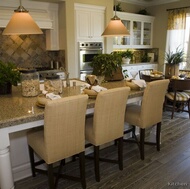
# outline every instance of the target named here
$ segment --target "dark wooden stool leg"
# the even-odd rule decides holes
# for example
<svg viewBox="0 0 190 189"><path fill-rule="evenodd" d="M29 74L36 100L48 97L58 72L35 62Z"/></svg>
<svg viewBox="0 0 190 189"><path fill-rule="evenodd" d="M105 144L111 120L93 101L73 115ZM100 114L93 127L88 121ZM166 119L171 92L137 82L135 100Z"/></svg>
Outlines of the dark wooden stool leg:
<svg viewBox="0 0 190 189"><path fill-rule="evenodd" d="M118 157L119 169L122 170L123 170L123 137L122 137L118 139Z"/></svg>
<svg viewBox="0 0 190 189"><path fill-rule="evenodd" d="M48 167L48 178L49 188L51 189L55 189L54 180L53 168L53 164L49 164Z"/></svg>
<svg viewBox="0 0 190 189"><path fill-rule="evenodd" d="M82 151L79 155L80 169L80 175L82 187L84 189L86 189L86 184L85 169L85 153L83 152Z"/></svg>
<svg viewBox="0 0 190 189"><path fill-rule="evenodd" d="M141 159L144 160L144 145L145 133L145 129L142 129L141 127L140 132L140 151Z"/></svg>
<svg viewBox="0 0 190 189"><path fill-rule="evenodd" d="M61 160L59 168L57 174L55 182L55 189L57 187L59 179L60 173L61 175L62 168L65 164L65 159L64 159L62 160Z"/></svg>
<svg viewBox="0 0 190 189"><path fill-rule="evenodd" d="M28 145L29 151L30 162L31 164L32 176L35 177L36 176L35 171L35 167L34 163L35 165L34 158L34 153L33 149L29 146Z"/></svg>
<svg viewBox="0 0 190 189"><path fill-rule="evenodd" d="M160 151L160 141L161 127L161 122L160 122L158 123L157 124L156 138L156 141L157 151Z"/></svg>
<svg viewBox="0 0 190 189"><path fill-rule="evenodd" d="M132 138L136 138L136 133L135 135L136 130L136 126L132 126Z"/></svg>
<svg viewBox="0 0 190 189"><path fill-rule="evenodd" d="M100 177L99 162L99 146L94 146L94 160L95 174L96 181L99 182L100 181Z"/></svg>

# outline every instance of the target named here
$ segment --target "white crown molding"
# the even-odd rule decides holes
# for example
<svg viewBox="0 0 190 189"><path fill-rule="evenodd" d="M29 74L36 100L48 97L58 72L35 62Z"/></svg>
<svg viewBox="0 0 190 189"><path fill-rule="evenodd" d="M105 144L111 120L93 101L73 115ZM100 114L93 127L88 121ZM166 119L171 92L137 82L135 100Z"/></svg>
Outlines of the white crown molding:
<svg viewBox="0 0 190 189"><path fill-rule="evenodd" d="M116 0L119 2L129 3L132 4L144 6L148 7L149 6L154 6L164 4L170 3L178 1L181 1L179 0Z"/></svg>

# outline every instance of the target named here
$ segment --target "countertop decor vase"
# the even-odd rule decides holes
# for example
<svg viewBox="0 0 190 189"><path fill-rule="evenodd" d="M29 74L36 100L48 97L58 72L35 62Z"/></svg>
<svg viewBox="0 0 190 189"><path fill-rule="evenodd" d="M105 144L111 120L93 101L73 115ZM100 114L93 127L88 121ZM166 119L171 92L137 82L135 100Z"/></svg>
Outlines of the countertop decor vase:
<svg viewBox="0 0 190 189"><path fill-rule="evenodd" d="M122 58L122 62L125 64L129 64L131 60L132 58L133 60L133 52L131 50L127 49L128 50L122 51L117 52L120 54Z"/></svg>
<svg viewBox="0 0 190 189"><path fill-rule="evenodd" d="M172 77L173 76L179 76L179 65L177 64L172 65L170 64L166 64L165 69L165 78L169 78L168 79Z"/></svg>
<svg viewBox="0 0 190 189"><path fill-rule="evenodd" d="M167 78L171 78L173 76L178 76L179 74L179 64L183 62L184 60L184 50L179 48L180 47L177 47L175 52L170 51L170 50L166 53L165 58L166 63L165 70L165 77Z"/></svg>
<svg viewBox="0 0 190 189"><path fill-rule="evenodd" d="M129 58L127 58L123 57L122 60L123 64L130 64L131 59Z"/></svg>
<svg viewBox="0 0 190 189"><path fill-rule="evenodd" d="M3 83L5 84L0 84L0 95L2 95L11 94L12 92L12 87L11 83Z"/></svg>

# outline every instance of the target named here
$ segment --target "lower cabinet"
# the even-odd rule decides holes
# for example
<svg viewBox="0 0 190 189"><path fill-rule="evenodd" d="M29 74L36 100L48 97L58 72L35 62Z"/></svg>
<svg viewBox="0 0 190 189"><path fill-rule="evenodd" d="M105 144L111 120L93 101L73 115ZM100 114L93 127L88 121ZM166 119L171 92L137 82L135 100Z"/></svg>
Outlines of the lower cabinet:
<svg viewBox="0 0 190 189"><path fill-rule="evenodd" d="M154 63L155 64L147 63L140 63L138 64L123 64L122 66L122 70L126 72L124 73L127 73L130 78L134 76L136 78L134 79L139 79L139 71L141 70L150 69L157 70L158 68L158 64ZM126 70L128 71L125 71Z"/></svg>

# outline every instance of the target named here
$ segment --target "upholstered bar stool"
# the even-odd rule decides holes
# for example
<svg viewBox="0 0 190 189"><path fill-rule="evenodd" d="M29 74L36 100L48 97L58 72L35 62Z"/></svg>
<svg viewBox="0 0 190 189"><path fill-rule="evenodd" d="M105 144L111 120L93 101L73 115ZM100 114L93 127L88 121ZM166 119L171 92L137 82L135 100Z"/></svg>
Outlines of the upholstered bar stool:
<svg viewBox="0 0 190 189"><path fill-rule="evenodd" d="M36 172L39 172L48 174L49 189L54 189L55 187L54 181L53 164L54 163L66 158L70 157L76 154L79 154L80 168L80 178L74 178L81 181L83 188L86 188L85 173L85 158L84 154L85 148L85 133L84 135L86 109L88 96L86 95L80 95L76 96L66 97L65 98L49 101L45 104L44 121L44 130L32 130L27 133L27 137L28 141L30 158L32 171L34 177ZM47 165L47 171L43 171L35 166L45 162ZM34 151L43 161L34 162ZM65 175L67 179L70 176Z"/></svg>
<svg viewBox="0 0 190 189"><path fill-rule="evenodd" d="M124 122L124 118L127 100L130 89L129 87L123 87L119 88L111 89L104 91L100 92L97 96L96 102L95 103L94 114L93 118L88 118L86 121L86 127L85 132L86 140L91 144L94 146L94 153L93 160L94 158L95 175L96 181L100 181L99 161L105 161L113 163L118 163L119 165L119 169L122 170L123 168L123 138ZM102 145L110 142L115 140L117 139L118 141L118 160L113 160L100 158L99 155L99 147Z"/></svg>
<svg viewBox="0 0 190 189"><path fill-rule="evenodd" d="M168 88L169 80L159 80L152 82L148 83L146 88L145 88L141 105L134 104L132 105L127 106L126 111L126 122L134 127L136 126L140 128L140 141L137 141L138 145L139 144L141 159L144 160L144 144L148 144L155 145L157 146L157 150L160 151L160 137L161 127L163 108L164 100L167 89ZM156 143L146 142L145 141L145 129L154 126L152 125L157 125L156 139ZM133 130L133 135L136 140L137 138L135 134L135 130Z"/></svg>

